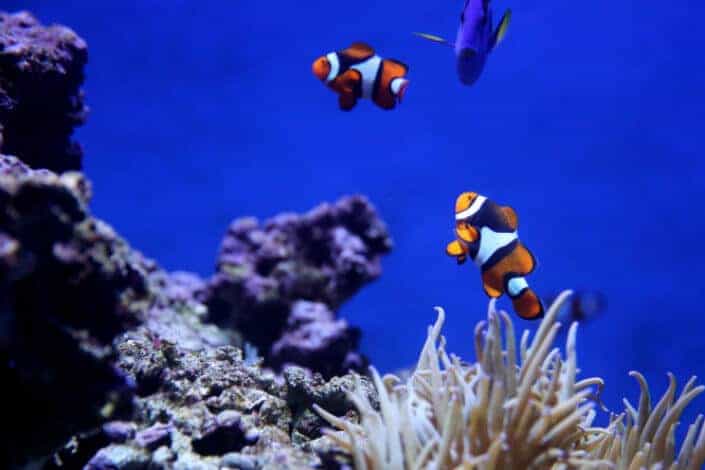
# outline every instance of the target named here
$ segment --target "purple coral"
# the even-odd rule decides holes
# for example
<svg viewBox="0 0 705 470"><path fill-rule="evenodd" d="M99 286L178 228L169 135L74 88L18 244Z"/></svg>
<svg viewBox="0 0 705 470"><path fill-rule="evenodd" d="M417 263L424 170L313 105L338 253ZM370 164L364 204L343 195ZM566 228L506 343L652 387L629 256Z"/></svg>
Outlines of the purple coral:
<svg viewBox="0 0 705 470"><path fill-rule="evenodd" d="M57 25L46 27L42 25L27 11L11 14L0 12L0 152L17 156L33 168L46 168L58 172L80 169L83 151L80 145L71 139L73 129L85 122L88 110L83 101L83 92L81 88L84 78L84 67L87 61L87 44L69 28Z"/></svg>
<svg viewBox="0 0 705 470"><path fill-rule="evenodd" d="M303 366L329 377L350 369L358 371L364 370L368 360L356 352L361 334L358 328L350 327L344 319L335 319L335 315L325 304L306 301L296 301L292 307L291 313L285 330L281 337L272 346L270 360L273 366L280 368L285 365L292 364Z"/></svg>
<svg viewBox="0 0 705 470"><path fill-rule="evenodd" d="M298 363L330 376L343 373L349 368L358 369L366 363L356 352L360 332L341 320L336 321L332 312L367 283L377 278L381 274L380 257L391 249L392 243L386 228L371 204L362 196L344 197L334 204L322 204L304 215L281 214L261 224L251 218L238 219L231 224L222 243L217 272L202 295L209 307L210 318L218 324L235 328L243 333L245 338L256 345L268 363L277 367L287 363ZM304 310L312 304L297 303L302 300L318 304L314 315L304 321Z"/></svg>
<svg viewBox="0 0 705 470"><path fill-rule="evenodd" d="M24 413L14 426L12 440L0 443L0 467L4 464L5 453L2 446L9 445L17 450L9 455L20 456L31 446L51 448L80 426L87 426L100 420L98 412L109 396L113 401L112 407L117 413L128 404L133 379L126 380L126 370L119 368L121 361L113 341L125 331L138 328L137 334L150 334L167 352L166 342L170 341L190 350L228 343L229 337L212 325L204 325L199 321L207 309L193 298L193 292L201 288L202 282L195 277L180 273L169 275L129 246L108 224L91 216L87 207L91 186L80 173L68 172L58 175L46 169L33 170L14 157L0 155L0 358L0 370L4 383L2 399ZM145 370L138 377L138 392L160 383Z"/></svg>

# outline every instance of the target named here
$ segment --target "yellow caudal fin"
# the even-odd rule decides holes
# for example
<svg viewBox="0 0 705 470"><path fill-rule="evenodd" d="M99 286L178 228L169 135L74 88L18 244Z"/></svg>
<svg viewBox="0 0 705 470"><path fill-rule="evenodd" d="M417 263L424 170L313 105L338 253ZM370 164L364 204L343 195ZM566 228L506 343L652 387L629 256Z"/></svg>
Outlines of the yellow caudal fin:
<svg viewBox="0 0 705 470"><path fill-rule="evenodd" d="M504 14L494 33L492 43L491 49L496 48L499 43L503 40L507 32L511 19L512 13L509 8Z"/></svg>

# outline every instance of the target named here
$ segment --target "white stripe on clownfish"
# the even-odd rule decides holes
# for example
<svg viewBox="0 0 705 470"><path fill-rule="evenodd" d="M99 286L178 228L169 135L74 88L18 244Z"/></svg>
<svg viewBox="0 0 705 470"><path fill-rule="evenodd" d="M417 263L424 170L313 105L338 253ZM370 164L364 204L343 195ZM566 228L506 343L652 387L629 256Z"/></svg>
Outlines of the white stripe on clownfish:
<svg viewBox="0 0 705 470"><path fill-rule="evenodd" d="M462 220L468 218L472 216L479 211L482 206L487 198L484 196L478 195L470 206L466 209L460 212L455 215L456 220Z"/></svg>
<svg viewBox="0 0 705 470"><path fill-rule="evenodd" d="M508 292L511 297L516 297L523 289L528 287L528 284L524 276L516 277L509 280L507 284Z"/></svg>
<svg viewBox="0 0 705 470"><path fill-rule="evenodd" d="M400 90L404 84L408 82L406 79L399 77L393 79L390 85L390 88L392 92L395 96L398 95Z"/></svg>
<svg viewBox="0 0 705 470"><path fill-rule="evenodd" d="M373 55L372 57L363 61L350 66L350 68L359 72L362 78L361 83L362 87L362 98L371 98L374 90L375 83L382 61L381 57L377 55Z"/></svg>
<svg viewBox="0 0 705 470"><path fill-rule="evenodd" d="M480 229L480 245L478 251L473 260L476 265L480 267L498 250L518 239L517 232L496 232L488 227L485 226Z"/></svg>
<svg viewBox="0 0 705 470"><path fill-rule="evenodd" d="M328 75L326 79L327 82L330 82L335 79L338 75L340 67L340 63L336 52L332 52L325 55L330 65L330 70Z"/></svg>

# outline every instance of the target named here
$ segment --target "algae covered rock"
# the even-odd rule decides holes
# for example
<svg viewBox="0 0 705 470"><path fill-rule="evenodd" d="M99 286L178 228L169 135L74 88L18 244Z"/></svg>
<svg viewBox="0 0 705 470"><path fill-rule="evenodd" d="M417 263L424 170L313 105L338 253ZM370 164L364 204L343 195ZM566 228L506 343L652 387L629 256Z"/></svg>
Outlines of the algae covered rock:
<svg viewBox="0 0 705 470"><path fill-rule="evenodd" d="M326 423L311 411L313 402L341 411L354 409L347 397L356 382L366 383L371 394L375 392L367 379L348 376L328 382L304 369L288 368L283 379L243 359L241 350L230 346L189 350L177 344L155 343L146 333L128 332L116 340L120 361L117 366L138 386L130 421L115 421L104 424L100 430L100 438L83 439L76 437L52 458L51 468L66 468L68 462L77 462L77 454L88 460L88 468L271 468L313 468L322 462L316 449L323 448L316 440L322 439L321 426ZM141 384L141 375L149 377L148 388ZM65 451L70 446L72 453Z"/></svg>
<svg viewBox="0 0 705 470"><path fill-rule="evenodd" d="M209 316L216 324L237 329L258 348L267 363L278 368L289 362L310 368L329 377L351 370L364 370L367 362L357 351L360 333L344 321L335 319L335 310L362 287L379 276L381 272L380 258L391 249L392 243L385 225L367 199L361 196L343 197L334 204L322 204L305 214L284 213L262 223L252 218L237 219L230 226L223 240L215 274L201 297L209 308Z"/></svg>
<svg viewBox="0 0 705 470"><path fill-rule="evenodd" d="M48 453L73 433L95 427L107 417L129 415L136 384L149 388L149 380L155 381L156 370L145 369L136 381L118 366L121 362L119 344L114 342L123 332L141 329L155 343L172 341L190 349L219 346L231 342L231 335L201 321L206 307L190 296L189 286L196 281L184 275L164 273L151 261L129 246L108 224L91 216L87 206L91 193L91 184L79 173L69 172L59 175L45 169L33 170L14 157L1 155L0 160L0 325L0 365L4 383L0 398L12 404L13 432L2 444L2 461L12 462L26 455Z"/></svg>
<svg viewBox="0 0 705 470"><path fill-rule="evenodd" d="M59 25L43 26L28 11L9 14L0 11L0 152L17 156L32 168L44 168L59 172L80 169L83 151L80 145L71 138L74 128L85 123L88 109L84 102L81 88L84 78L84 67L88 59L86 43L71 29Z"/></svg>

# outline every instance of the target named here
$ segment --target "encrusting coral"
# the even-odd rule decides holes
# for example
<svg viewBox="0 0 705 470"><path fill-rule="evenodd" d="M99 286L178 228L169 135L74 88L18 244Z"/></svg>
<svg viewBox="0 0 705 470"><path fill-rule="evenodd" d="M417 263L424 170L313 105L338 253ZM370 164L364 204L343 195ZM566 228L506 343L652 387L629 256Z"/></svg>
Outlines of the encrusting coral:
<svg viewBox="0 0 705 470"><path fill-rule="evenodd" d="M84 79L84 67L88 60L88 49L85 41L69 28L59 25L43 26L30 12L22 11L12 14L0 11L0 152L17 156L34 169L43 168L59 173L70 170L79 170L82 166L83 149L81 145L72 138L73 130L86 122L89 109L85 103L82 87Z"/></svg>
<svg viewBox="0 0 705 470"><path fill-rule="evenodd" d="M607 428L594 426L596 394L604 383L599 378L577 379L576 343L577 323L572 324L568 332L565 360L552 345L561 325L555 321L560 307L571 293L566 290L551 307L529 346L529 331L523 334L518 348L511 319L505 312L495 310L494 300L490 302L488 320L477 325L475 332L476 364L467 364L445 351L445 339L440 335L445 313L437 306L438 320L430 329L416 368L405 383L393 375L380 376L375 370L371 370L379 398L379 410L371 404L363 390L350 392L350 398L360 413L360 425L341 419L317 406L316 411L340 431L326 430L327 435L351 457L356 469L570 469L577 468L634 470L641 469L700 469L705 461L705 430L702 414L690 428L677 454L674 433L681 412L690 401L705 390L704 386L694 387L695 377L688 382L676 400L676 379L669 373L670 384L662 399L652 408L647 383L640 373L631 372L641 386L641 398L637 409L625 400L626 412L612 417Z"/></svg>

